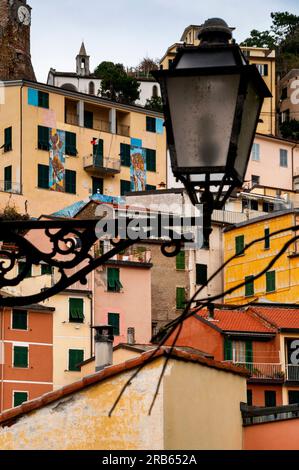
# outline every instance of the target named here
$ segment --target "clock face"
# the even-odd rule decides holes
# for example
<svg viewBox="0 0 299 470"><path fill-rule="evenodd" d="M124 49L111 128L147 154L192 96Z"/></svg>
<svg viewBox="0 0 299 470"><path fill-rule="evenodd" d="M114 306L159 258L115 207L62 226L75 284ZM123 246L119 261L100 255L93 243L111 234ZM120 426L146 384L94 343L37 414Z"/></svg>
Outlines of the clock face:
<svg viewBox="0 0 299 470"><path fill-rule="evenodd" d="M18 10L18 18L19 22L27 26L29 26L31 22L31 16L30 12L26 6L20 6Z"/></svg>

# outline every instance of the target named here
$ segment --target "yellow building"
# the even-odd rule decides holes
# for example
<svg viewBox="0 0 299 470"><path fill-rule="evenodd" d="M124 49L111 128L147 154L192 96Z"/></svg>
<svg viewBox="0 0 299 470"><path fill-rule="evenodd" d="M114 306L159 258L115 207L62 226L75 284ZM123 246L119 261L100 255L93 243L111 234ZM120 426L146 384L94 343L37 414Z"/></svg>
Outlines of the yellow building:
<svg viewBox="0 0 299 470"><path fill-rule="evenodd" d="M259 279L253 280L252 277L263 271L283 247L285 243L289 242L299 231L295 232L292 228L299 224L299 211L291 210L282 212L276 212L238 224L231 228L224 229L224 252L226 261L237 253L239 255L231 261L225 269L224 278L224 290L228 290L247 280L247 285L226 296L225 303L242 304L254 301L256 299L280 303L299 303L299 241L291 243L283 254L273 266L269 268L267 273L263 274ZM265 236L265 240L258 242L243 253L244 247L257 239ZM287 230L277 235L270 235L283 229Z"/></svg>
<svg viewBox="0 0 299 470"><path fill-rule="evenodd" d="M152 352L145 353L139 357L117 365L109 367L95 374L85 377L80 381L44 396L0 415L0 448L4 450L47 450L182 450L243 450L243 431L240 402L246 402L246 379L248 375L245 371L235 366L227 365L181 350L173 351L154 406L150 416L149 411L165 359L169 354L169 349L158 351L155 357L150 359ZM111 417L109 413L126 382L141 365L144 366L128 387Z"/></svg>
<svg viewBox="0 0 299 470"><path fill-rule="evenodd" d="M242 51L247 58L250 64L256 65L267 85L272 95L272 98L266 98L261 113L260 120L257 131L258 133L276 135L276 58L275 51L264 48L242 47ZM159 63L163 69L168 69L175 57L177 48L184 44L198 46L199 44L198 34L201 27L200 25L191 25L186 27L180 39L181 43L176 43L169 48Z"/></svg>
<svg viewBox="0 0 299 470"><path fill-rule="evenodd" d="M32 216L52 213L77 201L85 199L93 194L100 193L109 196L119 196L131 191L154 189L166 181L166 133L163 126L163 115L137 106L120 104L101 98L33 82L25 81L7 81L1 90L0 109L0 146L1 150L0 177L0 209L9 201L17 206L21 212L27 211Z"/></svg>

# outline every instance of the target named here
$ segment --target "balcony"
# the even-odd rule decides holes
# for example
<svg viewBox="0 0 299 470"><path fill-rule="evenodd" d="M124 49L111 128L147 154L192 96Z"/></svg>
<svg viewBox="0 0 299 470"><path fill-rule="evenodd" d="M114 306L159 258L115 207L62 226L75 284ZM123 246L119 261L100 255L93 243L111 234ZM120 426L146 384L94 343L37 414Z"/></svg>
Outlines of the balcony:
<svg viewBox="0 0 299 470"><path fill-rule="evenodd" d="M13 182L9 181L0 180L0 192L5 192L13 194L22 194L22 187L20 183Z"/></svg>
<svg viewBox="0 0 299 470"><path fill-rule="evenodd" d="M286 368L286 380L288 381L299 382L299 365L287 365Z"/></svg>
<svg viewBox="0 0 299 470"><path fill-rule="evenodd" d="M116 255L108 261L127 263L135 263L150 264L152 261L152 256L151 251L146 247L139 246L135 247L131 247L123 252ZM96 256L99 256L105 254L114 248L108 241L105 241L100 243L98 250L96 250Z"/></svg>
<svg viewBox="0 0 299 470"><path fill-rule="evenodd" d="M91 155L83 158L84 170L91 174L96 175L112 175L120 173L121 169L121 163L120 158L104 157L100 157Z"/></svg>
<svg viewBox="0 0 299 470"><path fill-rule="evenodd" d="M79 124L79 118L77 114L68 112L65 119L66 124L78 126Z"/></svg>
<svg viewBox="0 0 299 470"><path fill-rule="evenodd" d="M256 363L240 362L236 362L238 363L233 363L233 365L242 367L248 370L251 375L251 379L274 380L283 380L285 375L282 369L282 363ZM298 371L298 378L299 376L299 369ZM225 361L228 362L232 361Z"/></svg>
<svg viewBox="0 0 299 470"><path fill-rule="evenodd" d="M117 134L122 136L129 137L130 137L130 126L119 124L117 124Z"/></svg>

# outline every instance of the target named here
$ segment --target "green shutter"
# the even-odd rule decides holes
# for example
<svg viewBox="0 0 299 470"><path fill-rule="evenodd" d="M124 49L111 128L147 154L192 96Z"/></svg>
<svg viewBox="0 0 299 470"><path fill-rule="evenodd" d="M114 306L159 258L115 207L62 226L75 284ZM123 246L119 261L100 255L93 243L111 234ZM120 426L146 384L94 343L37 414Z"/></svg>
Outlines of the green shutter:
<svg viewBox="0 0 299 470"><path fill-rule="evenodd" d="M185 307L186 297L185 288L181 288L179 286L176 290L176 308L179 309L184 309Z"/></svg>
<svg viewBox="0 0 299 470"><path fill-rule="evenodd" d="M98 144L93 146L93 152L94 162L94 166L99 167L103 167L104 148L104 142L102 139L98 139Z"/></svg>
<svg viewBox="0 0 299 470"><path fill-rule="evenodd" d="M41 275L51 275L52 273L52 268L51 266L46 264L42 264L41 267Z"/></svg>
<svg viewBox="0 0 299 470"><path fill-rule="evenodd" d="M131 183L130 181L122 180L121 181L121 196L123 196L129 192L131 192Z"/></svg>
<svg viewBox="0 0 299 470"><path fill-rule="evenodd" d="M131 146L127 144L122 144L121 142L120 146L121 164L123 166L130 167L131 165Z"/></svg>
<svg viewBox="0 0 299 470"><path fill-rule="evenodd" d="M253 296L254 294L254 276L250 275L252 276L249 276L245 277L245 283L246 281L245 288L245 295L246 297Z"/></svg>
<svg viewBox="0 0 299 470"><path fill-rule="evenodd" d="M14 398L13 407L17 407L23 404L23 403L28 401L28 393L26 392L14 392Z"/></svg>
<svg viewBox="0 0 299 470"><path fill-rule="evenodd" d="M9 166L4 168L4 190L7 191L11 191L12 189L12 166Z"/></svg>
<svg viewBox="0 0 299 470"><path fill-rule="evenodd" d="M157 172L156 171L156 151L151 149L145 149L146 153L146 167L147 171Z"/></svg>
<svg viewBox="0 0 299 470"><path fill-rule="evenodd" d="M146 187L146 191L154 191L158 188L156 186L147 184Z"/></svg>
<svg viewBox="0 0 299 470"><path fill-rule="evenodd" d="M77 144L76 133L68 132L66 132L66 136L65 153L68 155L73 156L77 156Z"/></svg>
<svg viewBox="0 0 299 470"><path fill-rule="evenodd" d="M14 309L12 313L12 329L17 330L27 330L28 322L28 320L27 311L22 311L16 310Z"/></svg>
<svg viewBox="0 0 299 470"><path fill-rule="evenodd" d="M244 254L244 235L242 235L235 238L235 249L236 255L240 255Z"/></svg>
<svg viewBox="0 0 299 470"><path fill-rule="evenodd" d="M120 281L120 272L118 268L108 268L107 271L107 283L108 291L117 292L119 292L123 287Z"/></svg>
<svg viewBox="0 0 299 470"><path fill-rule="evenodd" d="M38 126L38 149L48 151L50 150L50 133L49 128L41 126Z"/></svg>
<svg viewBox="0 0 299 470"><path fill-rule="evenodd" d="M271 229L267 228L264 233L265 233L265 243L264 247L265 249L269 249L270 247L270 230Z"/></svg>
<svg viewBox="0 0 299 470"><path fill-rule="evenodd" d="M18 266L18 271L19 275L24 273L24 272L26 268L26 263L21 261L19 261ZM25 276L25 278L31 278L32 276L32 265L31 265L28 270L28 271Z"/></svg>
<svg viewBox="0 0 299 470"><path fill-rule="evenodd" d="M246 363L248 363L252 364L253 362L253 346L252 341L246 341L246 359Z"/></svg>
<svg viewBox="0 0 299 470"><path fill-rule="evenodd" d="M199 285L204 285L207 283L208 277L208 272L207 265L201 264L197 264L196 267L196 284Z"/></svg>
<svg viewBox="0 0 299 470"><path fill-rule="evenodd" d="M48 110L49 106L49 94L45 92L39 91L38 92L38 107L47 108Z"/></svg>
<svg viewBox="0 0 299 470"><path fill-rule="evenodd" d="M156 133L156 119L151 117L146 116L146 129L149 133L150 132Z"/></svg>
<svg viewBox="0 0 299 470"><path fill-rule="evenodd" d="M227 361L232 361L233 357L233 346L232 342L229 338L225 337L224 340L224 360Z"/></svg>
<svg viewBox="0 0 299 470"><path fill-rule="evenodd" d="M21 368L28 368L28 349L27 347L23 347L15 346L14 349L14 367Z"/></svg>
<svg viewBox="0 0 299 470"><path fill-rule="evenodd" d="M80 350L69 350L69 371L80 372L80 368L77 365L84 361L84 351Z"/></svg>
<svg viewBox="0 0 299 470"><path fill-rule="evenodd" d="M39 164L38 167L38 187L44 189L49 189L49 166Z"/></svg>
<svg viewBox="0 0 299 470"><path fill-rule="evenodd" d="M176 269L179 270L185 270L185 261L186 263L185 256L185 251L182 251L177 255L176 260Z"/></svg>
<svg viewBox="0 0 299 470"><path fill-rule="evenodd" d="M108 324L113 327L113 332L114 336L119 336L120 334L120 315L118 314L112 313L108 313Z"/></svg>
<svg viewBox="0 0 299 470"><path fill-rule="evenodd" d="M12 150L12 127L11 127L4 129L4 152L7 152Z"/></svg>
<svg viewBox="0 0 299 470"><path fill-rule="evenodd" d="M89 129L93 129L93 112L89 111L85 111L84 114L84 127Z"/></svg>
<svg viewBox="0 0 299 470"><path fill-rule="evenodd" d="M276 286L275 271L271 271L266 273L266 292L273 292L276 290Z"/></svg>
<svg viewBox="0 0 299 470"><path fill-rule="evenodd" d="M79 323L83 323L84 319L84 301L83 299L75 298L70 298L69 301L69 321L72 322Z"/></svg>
<svg viewBox="0 0 299 470"><path fill-rule="evenodd" d="M65 192L71 194L76 194L76 171L68 170L66 170L65 173Z"/></svg>

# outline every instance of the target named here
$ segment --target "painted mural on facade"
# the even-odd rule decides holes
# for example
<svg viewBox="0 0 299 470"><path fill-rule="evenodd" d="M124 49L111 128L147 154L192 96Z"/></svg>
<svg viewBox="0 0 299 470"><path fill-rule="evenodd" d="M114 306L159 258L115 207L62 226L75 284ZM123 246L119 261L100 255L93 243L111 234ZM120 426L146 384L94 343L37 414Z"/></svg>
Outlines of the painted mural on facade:
<svg viewBox="0 0 299 470"><path fill-rule="evenodd" d="M144 191L146 190L146 161L145 150L141 146L139 147L131 146L131 190L135 192Z"/></svg>
<svg viewBox="0 0 299 470"><path fill-rule="evenodd" d="M50 190L54 191L63 192L65 191L65 131L54 129L50 129L50 152L49 175L49 186Z"/></svg>

